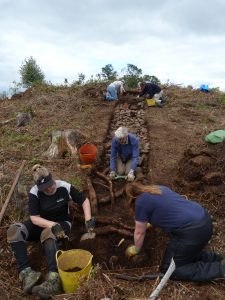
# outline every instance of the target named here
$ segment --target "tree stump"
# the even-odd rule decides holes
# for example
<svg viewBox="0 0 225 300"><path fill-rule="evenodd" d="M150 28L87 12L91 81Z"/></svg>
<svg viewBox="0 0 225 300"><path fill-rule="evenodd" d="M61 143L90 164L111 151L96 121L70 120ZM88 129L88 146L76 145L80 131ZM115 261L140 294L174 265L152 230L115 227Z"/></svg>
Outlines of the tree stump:
<svg viewBox="0 0 225 300"><path fill-rule="evenodd" d="M23 112L18 112L16 118L16 125L17 127L24 126L30 123L32 119L32 117L31 113L27 112L29 113Z"/></svg>
<svg viewBox="0 0 225 300"><path fill-rule="evenodd" d="M80 133L74 130L70 129L62 131L53 131L52 134L51 140L51 144L49 148L46 152L43 153L43 156L50 158L48 159L55 158L63 158L68 155L72 157L76 156L77 150L77 146L78 148L81 143L81 141L83 138Z"/></svg>

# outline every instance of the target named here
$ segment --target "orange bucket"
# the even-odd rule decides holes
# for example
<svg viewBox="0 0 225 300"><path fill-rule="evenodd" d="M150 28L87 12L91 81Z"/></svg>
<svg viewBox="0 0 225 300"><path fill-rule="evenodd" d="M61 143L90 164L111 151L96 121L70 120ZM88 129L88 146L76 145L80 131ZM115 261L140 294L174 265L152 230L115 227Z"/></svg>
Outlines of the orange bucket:
<svg viewBox="0 0 225 300"><path fill-rule="evenodd" d="M91 164L95 160L97 152L97 149L95 145L90 143L88 144L84 144L84 145L80 147L79 151L79 155L81 163L86 164Z"/></svg>

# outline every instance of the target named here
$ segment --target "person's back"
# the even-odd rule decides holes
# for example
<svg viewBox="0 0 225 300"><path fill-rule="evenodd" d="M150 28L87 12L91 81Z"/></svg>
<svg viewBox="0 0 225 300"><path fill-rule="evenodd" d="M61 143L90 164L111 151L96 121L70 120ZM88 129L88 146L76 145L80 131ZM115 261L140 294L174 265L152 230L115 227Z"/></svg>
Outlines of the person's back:
<svg viewBox="0 0 225 300"><path fill-rule="evenodd" d="M122 85L124 85L123 81L115 81L111 83L110 83L107 88L107 92L105 98L105 99L110 101L117 100L118 98L118 94L121 95L125 92L124 86Z"/></svg>
<svg viewBox="0 0 225 300"><path fill-rule="evenodd" d="M187 224L187 223L199 220L203 217L205 211L198 203L193 201L187 200L183 197L177 193L165 186L160 186L161 193L160 195L148 193L143 193L139 195L136 201L136 220L143 221L147 218L150 223L155 227L159 227L166 232L171 232L173 229L181 227Z"/></svg>
<svg viewBox="0 0 225 300"><path fill-rule="evenodd" d="M139 96L141 97L145 95L149 95L149 98L152 98L155 94L159 94L161 92L161 88L157 85L153 83L147 82L145 82L145 83L141 85L141 92Z"/></svg>
<svg viewBox="0 0 225 300"><path fill-rule="evenodd" d="M122 86L123 89L123 82L121 81L115 81L111 83L110 86L114 86L117 91L119 91Z"/></svg>

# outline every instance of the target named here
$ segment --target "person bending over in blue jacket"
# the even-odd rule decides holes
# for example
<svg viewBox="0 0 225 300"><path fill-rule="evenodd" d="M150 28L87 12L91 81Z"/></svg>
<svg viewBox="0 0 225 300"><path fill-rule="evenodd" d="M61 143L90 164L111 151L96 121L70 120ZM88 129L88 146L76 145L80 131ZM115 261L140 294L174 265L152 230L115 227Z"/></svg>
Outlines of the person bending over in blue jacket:
<svg viewBox="0 0 225 300"><path fill-rule="evenodd" d="M166 248L162 262L161 269L162 273L166 272L173 257L176 267L171 277L176 280L182 280L200 282L204 282L219 278L225 278L225 261L222 255L203 250L212 236L213 230L211 218L205 209L201 205L194 201L188 200L179 194L167 187L162 185L144 185L139 182L128 183L126 187L127 203L132 212L134 212L135 218L134 245L127 248L125 253L128 258L138 255L143 245L148 222L154 227L159 227L165 232L170 234L172 237Z"/></svg>
<svg viewBox="0 0 225 300"><path fill-rule="evenodd" d="M115 132L115 136L112 141L111 149L110 166L110 178L113 179L115 178L116 174L121 175L127 175L127 180L132 182L135 178L135 171L137 167L139 160L139 141L137 137L132 133L128 133L128 129L122 126L118 128Z"/></svg>

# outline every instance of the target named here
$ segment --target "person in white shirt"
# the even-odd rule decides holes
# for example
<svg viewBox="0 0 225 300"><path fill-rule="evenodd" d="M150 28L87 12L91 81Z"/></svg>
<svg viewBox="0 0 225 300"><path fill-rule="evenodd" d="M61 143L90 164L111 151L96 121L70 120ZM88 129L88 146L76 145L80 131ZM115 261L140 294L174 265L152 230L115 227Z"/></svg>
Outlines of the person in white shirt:
<svg viewBox="0 0 225 300"><path fill-rule="evenodd" d="M106 94L105 99L109 101L119 100L118 99L118 95L122 95L125 91L124 86L124 82L122 81L116 81L112 82L112 83L108 85Z"/></svg>

